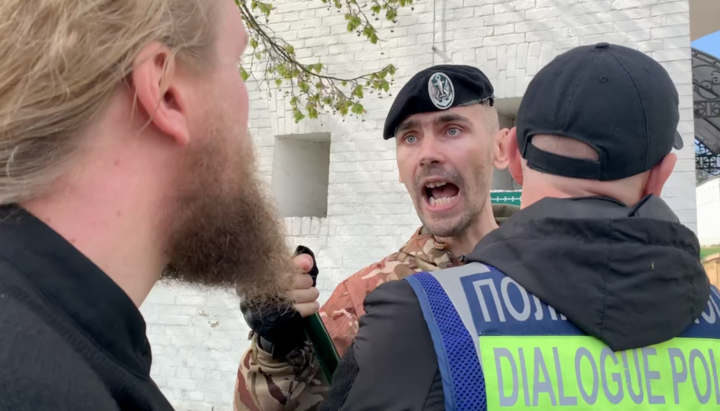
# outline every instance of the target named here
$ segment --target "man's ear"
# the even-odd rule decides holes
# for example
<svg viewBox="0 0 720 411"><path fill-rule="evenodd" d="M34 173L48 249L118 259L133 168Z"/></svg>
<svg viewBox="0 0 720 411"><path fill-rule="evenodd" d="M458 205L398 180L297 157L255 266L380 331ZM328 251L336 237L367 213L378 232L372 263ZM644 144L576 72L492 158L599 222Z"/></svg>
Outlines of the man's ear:
<svg viewBox="0 0 720 411"><path fill-rule="evenodd" d="M672 172L677 161L677 156L675 153L671 153L664 157L662 161L651 169L643 193L643 197L651 194L660 197L663 189Z"/></svg>
<svg viewBox="0 0 720 411"><path fill-rule="evenodd" d="M498 131L496 140L494 144L494 149L493 164L495 168L499 170L503 170L507 168L509 159L508 152L508 144L509 140L510 130L506 128L504 128Z"/></svg>
<svg viewBox="0 0 720 411"><path fill-rule="evenodd" d="M510 174L517 183L521 186L523 185L522 160L517 141L517 130L515 126L508 132L507 143L507 162Z"/></svg>
<svg viewBox="0 0 720 411"><path fill-rule="evenodd" d="M190 136L188 125L186 101L179 85L177 65L175 58L167 47L158 43L152 43L143 48L133 63L132 81L135 90L138 108L146 113L149 119L149 124L153 124L157 129L171 137L177 144L184 145L188 144Z"/></svg>

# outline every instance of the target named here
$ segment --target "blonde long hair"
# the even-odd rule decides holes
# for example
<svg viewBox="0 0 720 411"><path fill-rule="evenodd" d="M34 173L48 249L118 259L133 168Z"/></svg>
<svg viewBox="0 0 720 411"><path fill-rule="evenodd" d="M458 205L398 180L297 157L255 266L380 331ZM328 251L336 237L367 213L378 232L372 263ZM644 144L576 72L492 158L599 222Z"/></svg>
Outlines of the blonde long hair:
<svg viewBox="0 0 720 411"><path fill-rule="evenodd" d="M0 204L20 202L37 195L63 173L79 146L79 132L100 113L111 95L128 77L139 51L150 42L157 41L167 46L186 70L199 71L213 59L219 8L218 0L1 0L0 8Z"/></svg>

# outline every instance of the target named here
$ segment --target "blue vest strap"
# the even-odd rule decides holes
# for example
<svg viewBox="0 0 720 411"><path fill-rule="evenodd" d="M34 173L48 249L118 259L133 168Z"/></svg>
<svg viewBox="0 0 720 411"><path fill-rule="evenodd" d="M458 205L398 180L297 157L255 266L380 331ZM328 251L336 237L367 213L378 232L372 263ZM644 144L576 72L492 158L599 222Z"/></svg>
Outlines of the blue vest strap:
<svg viewBox="0 0 720 411"><path fill-rule="evenodd" d="M430 273L423 272L406 278L413 288L418 298L425 319L430 331L438 358L440 372L442 378L446 410L469 411L483 411L487 410L484 377L473 339L458 314L453 304L438 281ZM454 354L448 357L448 352Z"/></svg>

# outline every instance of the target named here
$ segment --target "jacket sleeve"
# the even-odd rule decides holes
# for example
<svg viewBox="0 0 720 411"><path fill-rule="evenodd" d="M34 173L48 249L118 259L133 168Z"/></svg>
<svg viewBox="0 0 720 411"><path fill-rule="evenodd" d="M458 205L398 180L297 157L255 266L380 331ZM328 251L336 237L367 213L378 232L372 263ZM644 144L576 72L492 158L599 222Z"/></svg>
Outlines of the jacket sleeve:
<svg viewBox="0 0 720 411"><path fill-rule="evenodd" d="M288 362L274 360L271 355L258 347L257 336L254 336L249 349L244 353L239 367L234 396L234 411L264 411L315 410L326 397L329 385L320 369L319 363L311 347L307 346L293 352ZM351 343L358 327L358 320L353 302L343 282L336 289L320 311L321 317L338 351L342 355Z"/></svg>
<svg viewBox="0 0 720 411"><path fill-rule="evenodd" d="M256 335L252 341L251 346L241 359L234 395L234 411L269 411L296 410L300 411L313 410L325 399L329 384L320 370L319 363L309 345L293 351L287 362L274 360L272 356L259 348Z"/></svg>
<svg viewBox="0 0 720 411"><path fill-rule="evenodd" d="M359 326L358 321L360 315L364 314L364 310L360 314L345 282L338 285L326 304L320 309L320 315L337 350L339 355L342 357L349 347L358 331ZM353 278L367 270L363 269L352 277Z"/></svg>
<svg viewBox="0 0 720 411"><path fill-rule="evenodd" d="M410 284L402 280L385 283L376 288L365 300L366 314L360 319L360 330L333 376L333 384L320 411L331 411L412 410L437 411L445 409L440 373L432 339L418 301Z"/></svg>

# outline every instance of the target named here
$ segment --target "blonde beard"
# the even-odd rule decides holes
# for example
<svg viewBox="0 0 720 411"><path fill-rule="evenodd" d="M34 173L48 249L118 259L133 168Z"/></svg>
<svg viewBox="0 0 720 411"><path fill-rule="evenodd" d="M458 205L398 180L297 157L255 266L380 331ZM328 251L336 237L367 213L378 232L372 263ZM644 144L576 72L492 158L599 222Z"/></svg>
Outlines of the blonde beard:
<svg viewBox="0 0 720 411"><path fill-rule="evenodd" d="M170 261L162 278L189 284L210 287L236 288L246 303L261 305L287 303L288 293L292 285L291 275L295 269L285 240L284 229L274 205L263 189L263 183L255 172L255 160L251 144L235 150L224 148L222 142L232 140L215 131L205 139L208 143L189 152L176 186L178 193L167 218L168 238L167 254Z"/></svg>

